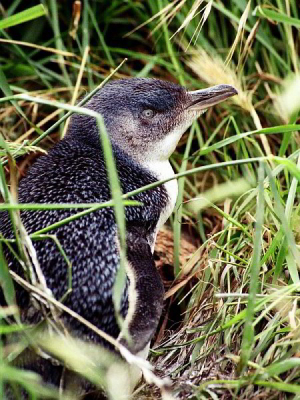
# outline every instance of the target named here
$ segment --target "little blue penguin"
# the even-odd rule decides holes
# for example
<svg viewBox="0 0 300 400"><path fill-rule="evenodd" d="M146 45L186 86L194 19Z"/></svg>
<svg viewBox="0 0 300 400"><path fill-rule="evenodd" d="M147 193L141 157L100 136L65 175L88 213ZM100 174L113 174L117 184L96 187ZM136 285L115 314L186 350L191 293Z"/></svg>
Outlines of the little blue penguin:
<svg viewBox="0 0 300 400"><path fill-rule="evenodd" d="M121 331L115 317L113 298L113 288L120 261L117 227L113 208L102 208L56 228L47 233L56 236L72 266L72 290L63 303L93 324L125 345L135 354L146 351L157 327L162 312L164 292L163 284L154 264L153 253L157 232L171 214L177 198L177 182L175 179L132 197L142 204L138 206L125 207L127 243L127 261L126 266L127 282L121 302L121 313L131 338L128 343ZM236 94L236 89L229 85L221 85L194 91L188 91L179 85L158 79L133 78L112 81L104 86L84 106L102 115L112 146L121 188L125 193L160 180L170 178L174 175L169 159L182 135L204 110ZM112 199L96 120L91 116L74 114L71 118L66 136L51 149L48 154L40 157L19 184L19 203L100 203ZM56 243L51 237L33 242L39 264L48 286L56 299L61 299L68 289L68 271L67 264ZM21 219L28 235L74 214L80 210L64 209L63 210L21 211ZM104 340L67 313L61 316L66 327L75 337L107 346ZM25 322L32 323L38 320L39 311L33 313L30 297L27 291L16 284L17 301ZM13 238L11 223L7 213L1 212L0 217L0 233L7 238ZM24 271L9 249L5 247L5 254L9 267L23 277ZM52 372L55 367L51 364L51 374L45 367L37 369L45 380L59 386L60 376Z"/></svg>

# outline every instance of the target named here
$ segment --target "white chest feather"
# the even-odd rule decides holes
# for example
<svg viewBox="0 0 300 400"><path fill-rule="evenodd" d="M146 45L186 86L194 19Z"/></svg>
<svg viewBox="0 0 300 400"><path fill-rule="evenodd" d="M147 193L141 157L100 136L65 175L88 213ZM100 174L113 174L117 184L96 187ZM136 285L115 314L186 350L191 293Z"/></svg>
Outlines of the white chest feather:
<svg viewBox="0 0 300 400"><path fill-rule="evenodd" d="M158 224L159 228L164 224L171 214L175 206L176 201L178 193L178 189L177 180L175 179L170 181L163 184L168 194L169 200L166 206L162 211L159 222ZM174 173L173 169L170 164L169 160L165 161L151 163L151 167L149 164L148 168L157 178L159 180L164 180L173 177Z"/></svg>
<svg viewBox="0 0 300 400"><path fill-rule="evenodd" d="M178 192L178 187L177 180L175 179L165 183L164 186L167 192L169 199L167 205L161 214L158 225L158 229L162 228L161 227L167 220L170 216L174 209L176 203ZM174 176L174 172L168 160L163 167L162 165L161 172L159 178L160 180L170 178Z"/></svg>
<svg viewBox="0 0 300 400"><path fill-rule="evenodd" d="M177 180L175 179L170 181L163 184L167 192L168 198L168 202L166 206L162 211L155 231L152 238L151 242L152 252L154 249L154 245L157 233L170 216L174 209L176 203L178 192L178 187ZM146 166L148 170L149 170L156 176L158 180L162 180L170 178L174 176L174 172L171 166L169 160L165 161L157 162Z"/></svg>

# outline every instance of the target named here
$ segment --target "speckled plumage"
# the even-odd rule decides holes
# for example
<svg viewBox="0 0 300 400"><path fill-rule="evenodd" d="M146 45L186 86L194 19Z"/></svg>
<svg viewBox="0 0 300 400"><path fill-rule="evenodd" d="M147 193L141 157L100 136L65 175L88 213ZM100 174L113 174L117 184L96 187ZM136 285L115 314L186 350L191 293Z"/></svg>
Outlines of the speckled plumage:
<svg viewBox="0 0 300 400"><path fill-rule="evenodd" d="M116 240L116 226L112 208L104 208L73 221L49 233L56 235L72 265L72 291L65 301L65 304L111 335L117 337L119 329L115 321L111 296L115 275L119 265L119 255ZM32 167L25 178L21 181L19 189L19 201L23 203L90 203L103 202L111 198L99 141L96 148L91 145L81 143L69 135L54 147L47 156L42 156ZM54 241L49 239L33 242L48 286L58 300L67 290L67 266ZM140 194L134 198L143 202L144 207L126 207L127 230L136 229L143 230L145 240L157 222L162 208L167 201L167 196L163 187L159 187ZM127 192L147 184L157 179L128 159L123 152L115 148L116 161L123 193ZM25 228L29 234L78 212L80 210L48 210L46 211L21 211L21 217ZM0 230L4 237L11 236L8 217L1 214ZM70 323L73 331L77 329L79 334L85 333L96 340L93 333L88 333L84 326L73 319ZM23 310L27 305L28 297L25 291L18 289L18 301ZM10 255L8 254L9 266L20 271ZM122 308L124 316L128 307L125 294Z"/></svg>
<svg viewBox="0 0 300 400"><path fill-rule="evenodd" d="M56 235L72 265L72 291L65 300L64 304L116 339L120 331L115 319L112 298L112 291L115 275L119 265L119 255L116 239L116 226L112 208L103 208L48 233ZM32 167L26 177L21 181L19 189L19 201L25 203L77 203L102 202L110 199L110 193L101 150L68 137L63 140L46 156L42 156ZM126 207L127 231L134 232L131 236L137 235L144 239L144 249L151 258L150 246L147 242L147 236L156 224L163 204L167 203L167 196L164 188L160 187L136 196L136 200L143 201L144 207ZM54 241L50 239L33 242L40 264L48 285L56 299L62 298L67 289L67 266ZM121 183L124 193L154 181L155 178L132 162L128 162L125 155L115 147L116 160ZM24 226L29 234L81 210L50 210L37 212L31 211L22 211L21 215ZM75 319L64 313L63 321L73 334L83 339L107 345L101 338ZM58 385L62 369L45 362L32 364L31 368L42 374L45 380ZM32 313L32 307L29 307L29 297L26 291L16 286L18 303L23 312L23 319L28 323L36 322L39 314ZM11 237L10 223L7 214L1 213L0 230L4 237ZM159 286L157 315L153 316L155 328L161 311L163 288ZM22 275L21 269L6 248L5 252L11 268ZM125 318L128 308L128 285L127 285L122 304L122 313ZM132 259L136 256L129 251L128 257ZM151 337L155 331L152 326ZM152 293L157 289L152 287ZM147 343L142 342L142 347Z"/></svg>

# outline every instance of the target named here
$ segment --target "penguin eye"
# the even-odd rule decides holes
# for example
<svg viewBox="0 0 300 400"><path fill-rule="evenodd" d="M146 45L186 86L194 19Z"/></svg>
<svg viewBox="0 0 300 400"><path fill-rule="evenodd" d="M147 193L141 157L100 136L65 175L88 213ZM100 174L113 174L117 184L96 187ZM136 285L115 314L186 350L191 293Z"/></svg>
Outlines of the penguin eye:
<svg viewBox="0 0 300 400"><path fill-rule="evenodd" d="M155 114L153 110L151 109L146 109L142 111L141 116L144 118L150 119L154 117Z"/></svg>

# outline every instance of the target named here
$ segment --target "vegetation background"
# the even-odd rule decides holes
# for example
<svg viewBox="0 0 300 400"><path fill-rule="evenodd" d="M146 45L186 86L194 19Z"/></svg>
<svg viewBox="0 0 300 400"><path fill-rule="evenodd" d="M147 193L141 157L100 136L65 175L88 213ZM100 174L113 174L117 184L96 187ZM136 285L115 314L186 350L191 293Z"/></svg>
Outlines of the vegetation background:
<svg viewBox="0 0 300 400"><path fill-rule="evenodd" d="M140 384L134 398L233 399L300 399L300 327L299 316L300 218L299 195L300 191L299 112L300 105L299 48L300 9L298 0L232 0L224 2L217 0L158 0L136 1L106 0L58 1L13 0L0 3L0 87L3 93L0 108L1 193L5 202L0 207L15 215L18 228L17 182L36 158L49 149L66 132L65 111L56 102L72 105L102 82L126 57L126 61L112 78L131 77L154 77L177 82L191 90L222 83L235 85L239 92L238 96L207 111L183 138L171 160L175 171L181 174L177 204L168 229L160 237L155 255L166 286L166 305L160 328L152 347L150 360L156 369L156 376L172 378L172 388L167 390L163 381L157 378L154 385ZM13 281L19 278L9 273L2 252L2 243L8 241L1 236L0 255L0 282L9 307L0 309L0 398L4 398L4 383L10 382L17 399L23 386L31 399L52 398L72 398L42 384L38 376L15 365L14 360L28 345L28 329L21 325L15 303ZM95 354L80 346L54 339L47 344L36 343L94 382L105 384L105 366L100 370L92 364ZM6 340L15 332L20 332L18 339L8 345ZM27 288L35 293L44 290L31 282ZM110 397L117 400L119 395L111 392ZM36 209L50 207L37 204Z"/></svg>

